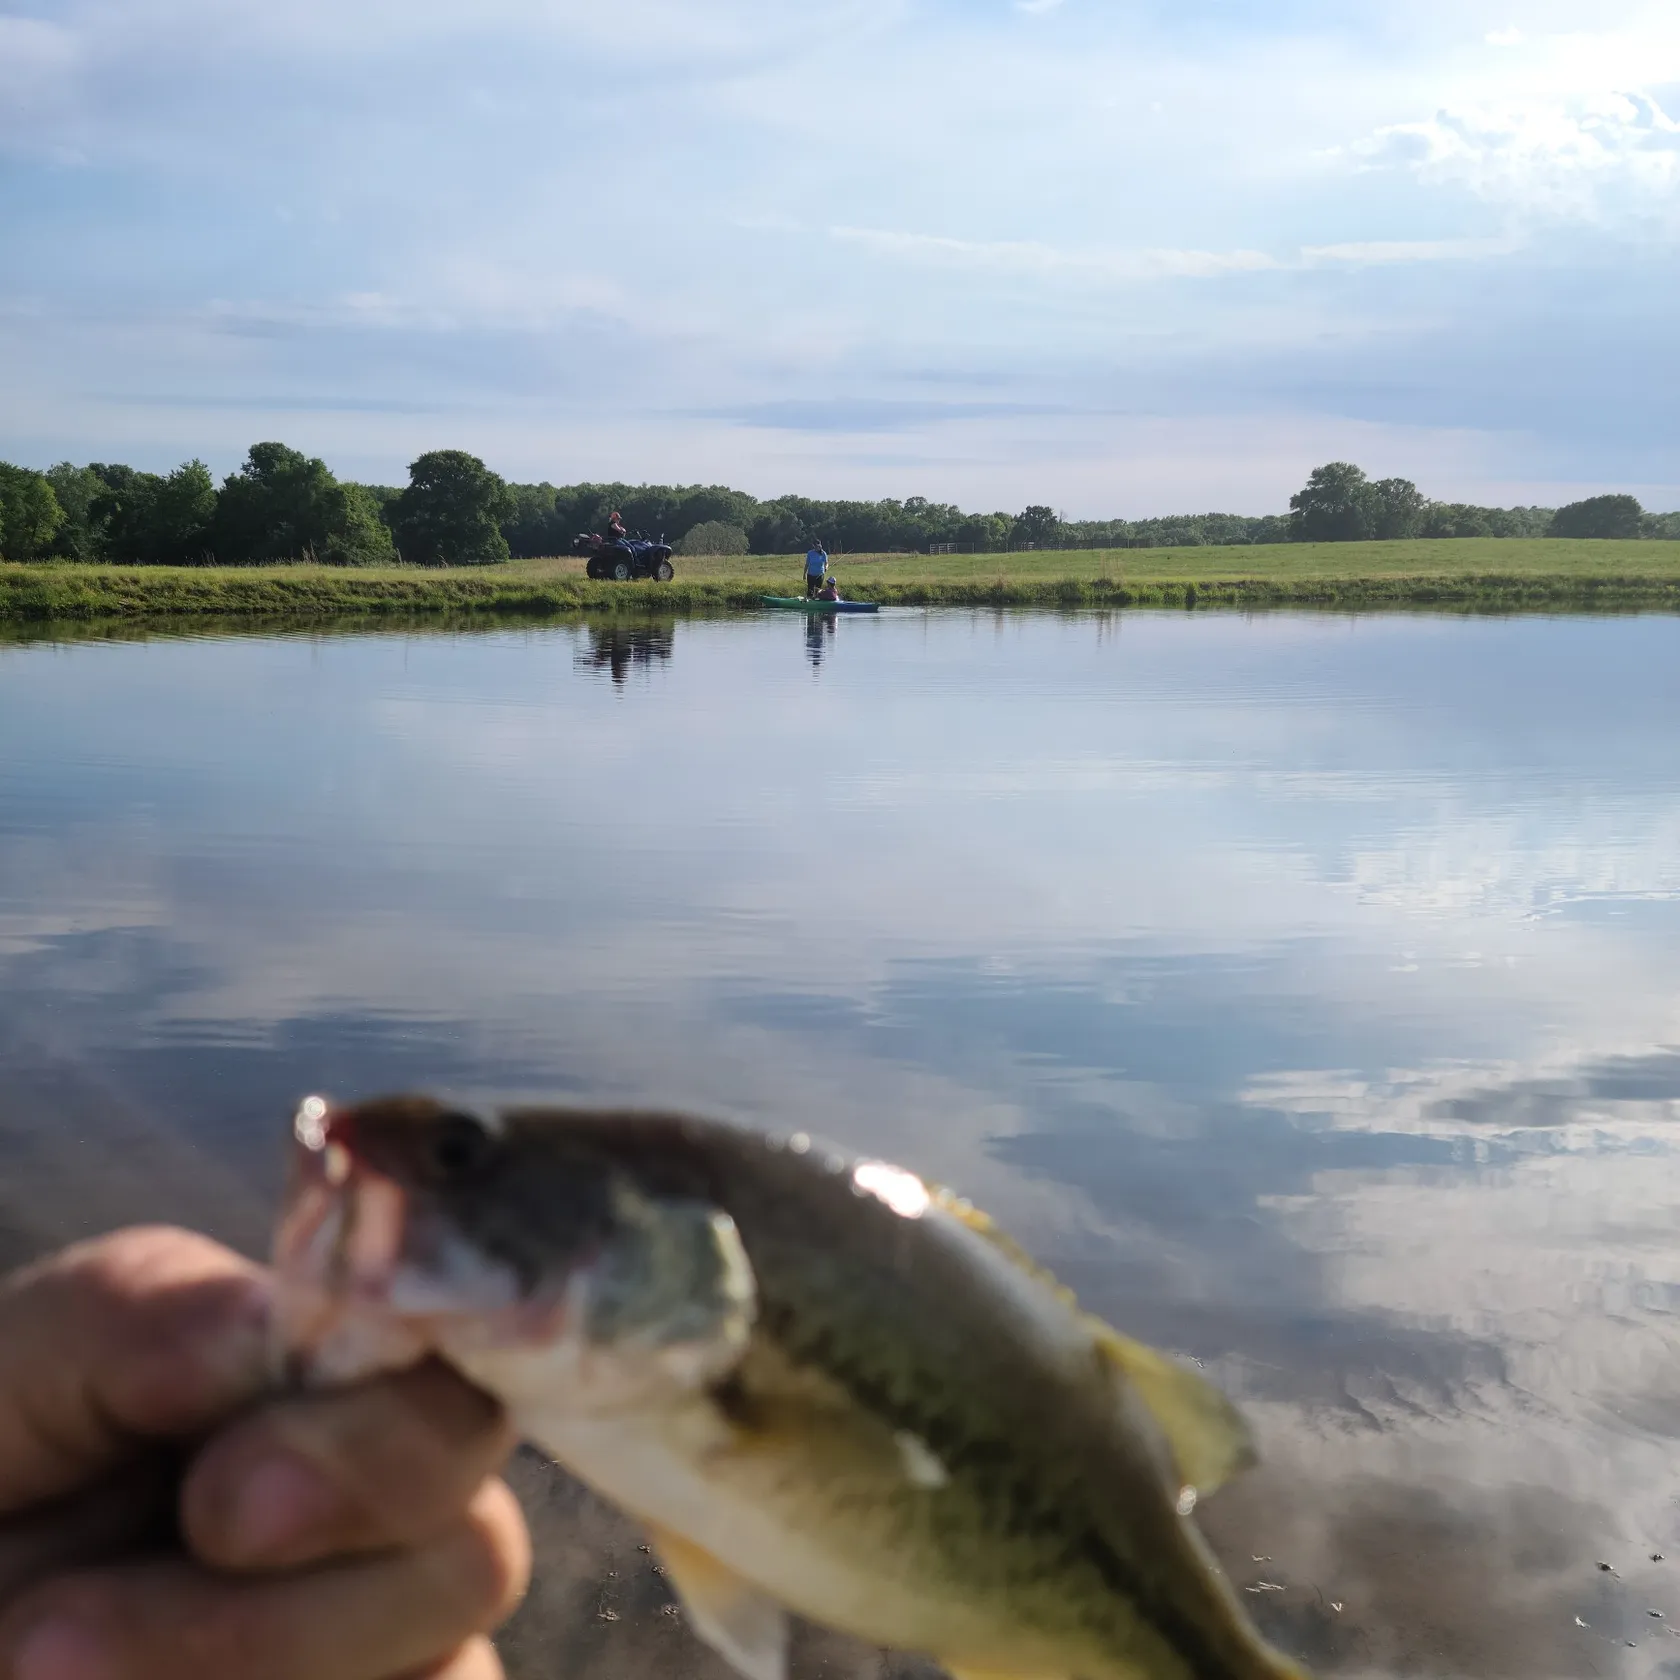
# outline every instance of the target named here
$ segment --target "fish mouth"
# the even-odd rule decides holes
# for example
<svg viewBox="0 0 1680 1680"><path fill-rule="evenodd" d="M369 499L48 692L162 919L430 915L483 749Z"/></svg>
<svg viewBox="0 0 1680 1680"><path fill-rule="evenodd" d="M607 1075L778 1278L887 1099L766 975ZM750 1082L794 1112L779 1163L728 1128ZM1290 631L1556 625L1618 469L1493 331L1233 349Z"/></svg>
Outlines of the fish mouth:
<svg viewBox="0 0 1680 1680"><path fill-rule="evenodd" d="M278 1377L289 1386L326 1386L408 1367L466 1342L489 1344L527 1332L512 1274L477 1257L440 1213L357 1153L350 1112L312 1095L300 1105L293 1119L289 1186L272 1246L277 1295L270 1356Z"/></svg>
<svg viewBox="0 0 1680 1680"><path fill-rule="evenodd" d="M594 1412L691 1392L734 1364L746 1344L756 1308L756 1282L732 1219L708 1203L645 1195L626 1179L603 1187L599 1225L511 1237L486 1211L479 1191L464 1191L429 1147L442 1140L392 1130L374 1104L340 1107L310 1096L293 1115L290 1180L272 1245L276 1283L271 1354L276 1380L296 1388L351 1383L437 1356L504 1399L540 1388L543 1402Z"/></svg>

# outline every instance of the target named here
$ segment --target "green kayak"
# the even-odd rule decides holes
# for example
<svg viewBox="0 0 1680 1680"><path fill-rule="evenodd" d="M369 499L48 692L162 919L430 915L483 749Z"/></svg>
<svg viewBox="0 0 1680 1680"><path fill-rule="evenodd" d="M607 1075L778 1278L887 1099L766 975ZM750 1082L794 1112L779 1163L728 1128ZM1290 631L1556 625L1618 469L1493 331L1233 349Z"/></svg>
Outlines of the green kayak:
<svg viewBox="0 0 1680 1680"><path fill-rule="evenodd" d="M767 607L811 612L872 613L879 611L877 603L842 600L825 600L814 598L795 598L764 596L760 598Z"/></svg>

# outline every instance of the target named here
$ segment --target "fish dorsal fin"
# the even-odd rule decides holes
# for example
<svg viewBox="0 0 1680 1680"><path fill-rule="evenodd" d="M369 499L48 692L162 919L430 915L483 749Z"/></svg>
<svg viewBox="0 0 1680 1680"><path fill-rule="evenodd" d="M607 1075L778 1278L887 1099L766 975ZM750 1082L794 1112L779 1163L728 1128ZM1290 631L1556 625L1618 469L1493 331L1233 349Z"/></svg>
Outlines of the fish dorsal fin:
<svg viewBox="0 0 1680 1680"><path fill-rule="evenodd" d="M1161 1427L1181 1481L1197 1494L1209 1493L1255 1462L1256 1455L1248 1427L1231 1401L1208 1381L1156 1350L1126 1337L1088 1314L1086 1320L1102 1362L1131 1386Z"/></svg>
<svg viewBox="0 0 1680 1680"><path fill-rule="evenodd" d="M749 1680L785 1680L788 1636L787 1614L779 1604L695 1544L669 1531L655 1527L651 1529L652 1540L696 1633Z"/></svg>
<svg viewBox="0 0 1680 1680"><path fill-rule="evenodd" d="M1030 1257L981 1210L942 1187L931 1192L935 1204L988 1243L1081 1316L1091 1334L1104 1367L1130 1385L1162 1429L1180 1481L1198 1494L1209 1493L1256 1460L1248 1428L1230 1401L1204 1379L1154 1349L1134 1341L1079 1309L1074 1293Z"/></svg>
<svg viewBox="0 0 1680 1680"><path fill-rule="evenodd" d="M1046 1287L1067 1306L1077 1309L1077 1301L1073 1293L1050 1272L1035 1261L984 1212L965 1199L942 1187L930 1187L931 1201L945 1213L985 1240L1024 1273Z"/></svg>

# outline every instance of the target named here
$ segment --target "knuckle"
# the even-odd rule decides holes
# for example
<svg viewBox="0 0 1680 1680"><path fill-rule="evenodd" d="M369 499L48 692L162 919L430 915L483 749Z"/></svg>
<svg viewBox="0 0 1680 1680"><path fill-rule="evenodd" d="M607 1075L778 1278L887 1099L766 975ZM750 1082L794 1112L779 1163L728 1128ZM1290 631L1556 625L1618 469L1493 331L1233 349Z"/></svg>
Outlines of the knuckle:
<svg viewBox="0 0 1680 1680"><path fill-rule="evenodd" d="M487 1482L475 1498L454 1544L460 1589L478 1627L486 1630L503 1620L523 1599L530 1582L531 1552L523 1516L510 1490L499 1480Z"/></svg>
<svg viewBox="0 0 1680 1680"><path fill-rule="evenodd" d="M24 1628L60 1618L84 1627L112 1643L122 1640L129 1619L125 1602L109 1580L97 1574L64 1574L33 1588L3 1606L4 1620L9 1626Z"/></svg>
<svg viewBox="0 0 1680 1680"><path fill-rule="evenodd" d="M52 1266L65 1285L84 1294L91 1310L126 1312L137 1298L144 1298L155 1290L204 1274L223 1252L212 1241L193 1233L167 1226L136 1226L71 1245Z"/></svg>
<svg viewBox="0 0 1680 1680"><path fill-rule="evenodd" d="M439 1361L433 1360L399 1376L394 1384L414 1424L445 1450L457 1448L462 1442L481 1438L499 1441L511 1437L511 1427L500 1404Z"/></svg>
<svg viewBox="0 0 1680 1680"><path fill-rule="evenodd" d="M424 1680L504 1680L504 1671L494 1647L488 1639L481 1636L470 1641L424 1678Z"/></svg>
<svg viewBox="0 0 1680 1680"><path fill-rule="evenodd" d="M379 1530L398 1535L440 1520L445 1511L458 1511L470 1488L512 1441L498 1407L445 1371L409 1374L335 1397L279 1426L282 1433L292 1430L292 1444L316 1462Z"/></svg>
<svg viewBox="0 0 1680 1680"><path fill-rule="evenodd" d="M277 1629L252 1613L253 1601L235 1593L212 1594L171 1619L172 1673L237 1676L242 1680L258 1680L274 1671Z"/></svg>
<svg viewBox="0 0 1680 1680"><path fill-rule="evenodd" d="M95 1327L106 1350L112 1401L129 1426L168 1432L234 1392L245 1392L261 1381L268 1297L258 1270L206 1238L167 1229L147 1228L124 1233L80 1262Z"/></svg>
<svg viewBox="0 0 1680 1680"><path fill-rule="evenodd" d="M284 1646L274 1627L252 1612L254 1601L233 1591L207 1590L172 1570L120 1572L62 1576L8 1608L6 1622L21 1628L60 1618L95 1635L114 1670L130 1680L174 1680L191 1675L238 1677L242 1680L262 1680L276 1672L275 1656Z"/></svg>

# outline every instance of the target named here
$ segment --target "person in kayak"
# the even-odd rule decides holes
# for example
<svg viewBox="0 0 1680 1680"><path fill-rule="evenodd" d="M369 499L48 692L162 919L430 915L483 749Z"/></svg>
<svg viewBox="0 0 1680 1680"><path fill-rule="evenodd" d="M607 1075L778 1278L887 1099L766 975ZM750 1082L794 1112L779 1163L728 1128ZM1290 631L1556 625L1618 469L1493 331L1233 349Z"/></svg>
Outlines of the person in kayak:
<svg viewBox="0 0 1680 1680"><path fill-rule="evenodd" d="M813 598L817 596L828 565L828 557L820 540L815 540L807 553L805 561L806 593L807 598Z"/></svg>
<svg viewBox="0 0 1680 1680"><path fill-rule="evenodd" d="M823 582L821 588L817 590L815 598L827 601L837 601L841 599L837 580L830 574Z"/></svg>

